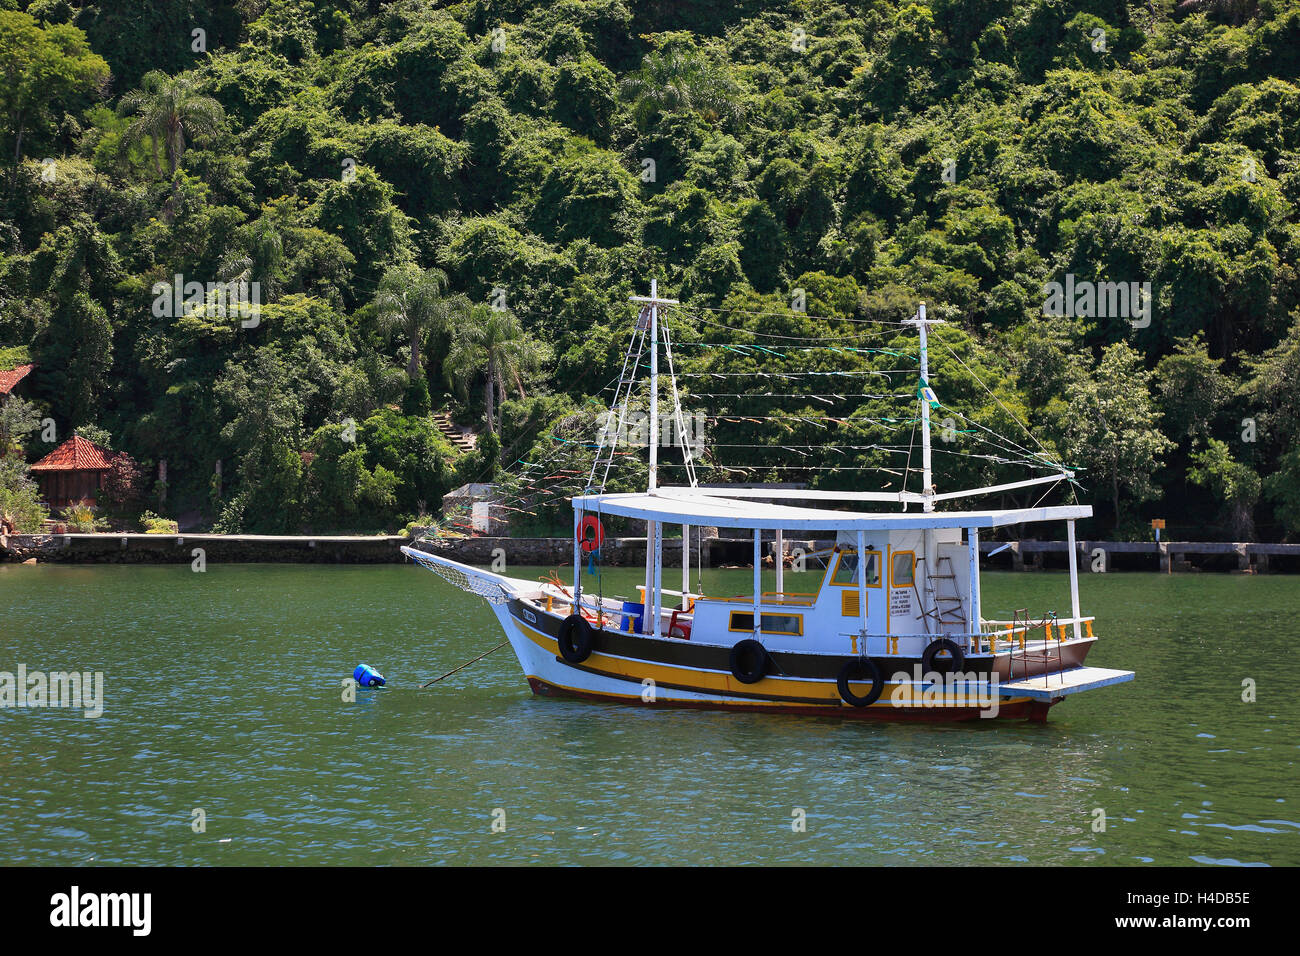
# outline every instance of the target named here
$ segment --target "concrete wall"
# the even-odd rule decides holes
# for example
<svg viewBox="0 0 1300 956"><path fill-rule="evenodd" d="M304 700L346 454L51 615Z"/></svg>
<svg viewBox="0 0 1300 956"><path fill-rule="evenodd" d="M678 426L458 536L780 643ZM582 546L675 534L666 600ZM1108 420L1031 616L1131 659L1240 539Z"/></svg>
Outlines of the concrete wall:
<svg viewBox="0 0 1300 956"><path fill-rule="evenodd" d="M74 563L189 563L195 560L194 549L202 549L207 562L366 563L395 563L405 560L398 547L409 542L404 536L277 536L186 534L56 534L0 536L0 560L14 562L34 559L39 562Z"/></svg>
<svg viewBox="0 0 1300 956"><path fill-rule="evenodd" d="M398 547L413 543L403 536L276 536L195 534L102 534L0 535L0 561L17 562L33 559L39 562L82 563L191 563L198 547L209 562L396 563L405 560ZM1219 542L1133 542L1078 541L1079 571L1089 573L1098 551L1104 551L1106 570L1223 570L1300 572L1300 544L1274 544ZM499 555L510 565L569 567L574 559L569 538L518 538L482 536L436 540L422 539L414 546L465 563L489 567ZM1012 543L981 541L985 567L1021 570L1066 567L1068 554L1066 542L1026 540ZM746 567L752 563L752 539L704 537L704 567ZM645 559L645 537L606 538L601 550L601 563L607 566L643 566ZM787 554L797 548L810 552L831 547L834 540L786 539ZM666 568L681 566L681 539L665 538L663 543Z"/></svg>

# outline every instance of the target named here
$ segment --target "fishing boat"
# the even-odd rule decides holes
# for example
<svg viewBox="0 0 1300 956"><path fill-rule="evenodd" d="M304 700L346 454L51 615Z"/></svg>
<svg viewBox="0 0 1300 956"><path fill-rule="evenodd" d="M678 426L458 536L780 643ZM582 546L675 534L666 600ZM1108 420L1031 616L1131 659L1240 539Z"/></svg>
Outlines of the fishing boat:
<svg viewBox="0 0 1300 956"><path fill-rule="evenodd" d="M408 546L401 549L410 559L491 605L534 693L632 704L871 719L962 720L996 717L1043 721L1051 707L1068 696L1131 680L1134 672L1085 665L1095 641L1095 619L1081 612L1075 522L1091 516L1091 505L1073 504L985 510L947 510L960 500L1073 480L1071 469L964 491L938 491L932 474L931 411L940 407L929 375L928 330L943 320L927 318L923 302L910 321L919 343L918 388L921 490L851 490L699 485L689 443L683 443L685 482L659 484L658 440L648 441L648 482L644 492L605 492L619 428L602 430L585 487L570 498L573 513L572 578L538 582L511 577ZM980 539L1008 526L1064 524L1068 545L1070 614L1014 612L1009 619L987 619L981 612ZM639 368L648 365L649 436L660 436L660 351L668 358L671 414L680 426L685 416L673 366L673 341L660 317L678 302L661 297L652 281L650 296L632 296L637 318L607 421L623 424ZM608 596L583 588L583 562L602 542L605 521L616 518L645 524L645 581L635 596ZM707 526L752 540L752 590L746 595L711 595L692 585L691 568L705 542L697 530ZM786 543L801 536L830 534L834 543L823 552L808 554L823 567L814 591L785 590ZM664 587L665 528L680 527L681 588ZM764 544L768 545L776 587L763 590Z"/></svg>

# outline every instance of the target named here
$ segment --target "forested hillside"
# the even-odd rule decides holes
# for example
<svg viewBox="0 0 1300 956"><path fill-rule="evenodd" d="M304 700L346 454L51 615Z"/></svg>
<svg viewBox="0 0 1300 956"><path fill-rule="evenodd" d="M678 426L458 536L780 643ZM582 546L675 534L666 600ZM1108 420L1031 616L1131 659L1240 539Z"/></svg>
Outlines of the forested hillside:
<svg viewBox="0 0 1300 956"><path fill-rule="evenodd" d="M923 300L938 318L931 380L941 401L1033 451L1031 458L1080 468L1078 498L1097 506L1089 534L1144 537L1150 517L1167 517L1171 536L1280 539L1300 532L1300 3L1295 0L972 0L808 2L242 0L233 4L188 0L1 0L0 370L36 363L0 413L0 507L26 525L41 519L26 468L74 432L134 459L103 513L146 509L226 531L381 530L436 512L445 491L498 472L572 476L554 452L590 457L592 409L620 368L635 314L626 301L654 279L684 307L671 321L689 406L707 416L704 480L797 481L830 487L899 487L915 404L915 332L898 326ZM936 455L939 483L1013 480L1011 455ZM1053 298L1051 283L1133 289L1127 312L1100 296ZM455 448L429 414L444 411L479 434L475 450ZM979 431L959 418L940 448L985 454ZM221 284L258 290L252 312L221 300ZM515 489L520 512L539 511L532 478Z"/></svg>

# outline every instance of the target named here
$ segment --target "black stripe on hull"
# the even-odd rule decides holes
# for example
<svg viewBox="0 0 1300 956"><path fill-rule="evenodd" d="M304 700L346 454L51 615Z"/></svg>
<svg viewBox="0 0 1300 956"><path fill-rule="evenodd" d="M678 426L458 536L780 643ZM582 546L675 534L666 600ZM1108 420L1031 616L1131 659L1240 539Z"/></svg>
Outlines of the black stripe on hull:
<svg viewBox="0 0 1300 956"><path fill-rule="evenodd" d="M593 630L593 651L651 663L730 673L730 647L694 643L690 640L666 638L660 639L607 629ZM773 666L772 676L834 681L847 661L855 659L853 655L838 656L800 653L786 650L768 650ZM1080 666L1093 642L1064 644L1060 661L1014 661L1016 679L1064 667ZM517 598L508 603L512 616L522 624L557 639L563 617L534 608ZM986 680L995 669L1001 681L1008 681L1011 668L1008 656L983 655L968 657L962 669L966 673ZM921 666L921 657L888 656L871 658L886 679L901 671L909 675Z"/></svg>

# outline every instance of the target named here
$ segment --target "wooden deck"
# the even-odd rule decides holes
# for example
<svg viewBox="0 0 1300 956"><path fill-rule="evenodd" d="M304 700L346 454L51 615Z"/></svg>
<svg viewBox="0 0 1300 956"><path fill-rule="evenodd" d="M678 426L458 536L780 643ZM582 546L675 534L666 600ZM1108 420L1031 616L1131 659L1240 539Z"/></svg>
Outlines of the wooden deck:
<svg viewBox="0 0 1300 956"><path fill-rule="evenodd" d="M997 685L999 694L1004 697L1029 697L1036 700L1047 701L1064 697L1079 692L1130 681L1135 677L1135 672L1093 667L1079 667L1052 674L1035 676Z"/></svg>

